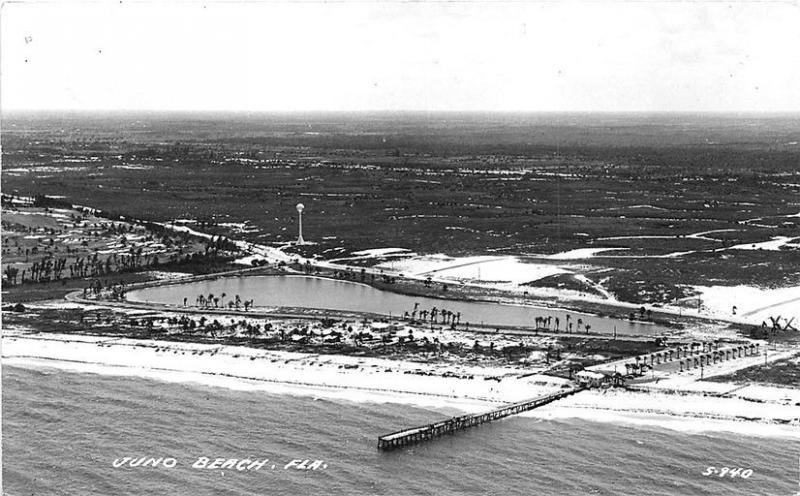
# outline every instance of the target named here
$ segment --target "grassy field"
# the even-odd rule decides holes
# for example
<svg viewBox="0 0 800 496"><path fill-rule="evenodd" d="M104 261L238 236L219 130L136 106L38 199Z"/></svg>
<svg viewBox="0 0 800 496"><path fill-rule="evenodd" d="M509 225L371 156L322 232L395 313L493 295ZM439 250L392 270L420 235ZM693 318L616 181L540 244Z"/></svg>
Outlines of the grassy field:
<svg viewBox="0 0 800 496"><path fill-rule="evenodd" d="M800 387L800 360L796 357L790 359L773 362L767 365L760 365L740 370L730 375L715 377L707 380L718 382L734 382L744 384L748 384L755 383L759 384Z"/></svg>
<svg viewBox="0 0 800 496"><path fill-rule="evenodd" d="M636 303L667 303L692 294L690 286L707 284L777 286L800 285L800 216L800 158L798 117L646 115L390 115L123 115L10 116L4 128L2 185L4 193L55 195L117 214L158 221L185 219L200 230L268 244L295 239L295 203L305 203L304 236L315 243L302 249L323 259L366 248L402 246L420 253L540 255L587 247L626 248L592 260L586 274L620 299ZM777 235L794 240L779 250L728 250L733 245L767 241Z"/></svg>

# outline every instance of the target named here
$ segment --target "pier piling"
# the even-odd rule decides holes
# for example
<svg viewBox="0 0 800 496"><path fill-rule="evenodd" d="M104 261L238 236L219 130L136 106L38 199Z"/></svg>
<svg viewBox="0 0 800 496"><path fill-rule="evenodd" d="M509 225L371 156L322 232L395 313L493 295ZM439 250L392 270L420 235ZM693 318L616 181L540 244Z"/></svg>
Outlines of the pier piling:
<svg viewBox="0 0 800 496"><path fill-rule="evenodd" d="M388 450L432 439L444 435L516 414L542 406L585 389L585 387L577 387L515 403L480 414L469 414L455 417L431 424L403 430L379 437L378 442L378 448L382 450Z"/></svg>

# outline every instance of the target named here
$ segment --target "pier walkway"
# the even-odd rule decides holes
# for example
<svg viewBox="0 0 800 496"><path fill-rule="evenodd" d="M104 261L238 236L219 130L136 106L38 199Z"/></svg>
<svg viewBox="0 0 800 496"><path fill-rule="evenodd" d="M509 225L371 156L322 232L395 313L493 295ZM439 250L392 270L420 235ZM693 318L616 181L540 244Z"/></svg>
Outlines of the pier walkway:
<svg viewBox="0 0 800 496"><path fill-rule="evenodd" d="M578 392L587 388L580 386L558 391L558 392L511 404L481 414L469 414L451 418L431 424L403 430L379 437L378 442L378 448L382 450L388 450L432 439L447 434L519 413L534 409Z"/></svg>

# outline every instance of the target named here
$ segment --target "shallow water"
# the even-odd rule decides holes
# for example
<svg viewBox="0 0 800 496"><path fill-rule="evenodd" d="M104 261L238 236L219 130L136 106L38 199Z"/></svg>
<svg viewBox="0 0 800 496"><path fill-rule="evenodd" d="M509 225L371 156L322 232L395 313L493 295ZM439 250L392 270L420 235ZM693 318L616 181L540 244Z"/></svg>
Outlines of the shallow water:
<svg viewBox="0 0 800 496"><path fill-rule="evenodd" d="M305 276L246 276L223 278L141 289L127 292L128 301L165 303L182 306L184 297L193 306L198 295L226 295L225 304L239 294L243 301L253 299L256 307L277 306L296 307L365 312L397 316L414 310L415 304L419 304L419 310L429 310L434 307L461 313L461 323L509 326L534 326L536 317L553 317L553 329L556 317L560 318L560 329L565 330L568 312L532 306L506 305L497 303L460 301L410 296L381 290L364 284ZM664 328L652 324L631 322L624 320L577 314L573 312L570 319L577 333L577 319L591 326L591 332L613 333L615 329L618 334L652 335L664 332Z"/></svg>
<svg viewBox="0 0 800 496"><path fill-rule="evenodd" d="M411 448L386 453L376 450L376 437L399 428L435 420L456 411L427 409L397 404L353 403L133 378L67 372L48 368L7 367L3 367L3 475L6 494L136 495L141 494L200 495L326 494L373 495L435 494L650 495L792 495L799 489L797 472L800 450L796 441L729 434L693 434L657 428L638 427L574 420L546 421L515 416ZM270 458L268 465L259 471L209 470L191 468L198 457ZM176 467L113 468L114 459L129 456L175 457ZM708 466L744 467L754 471L748 479L703 476ZM283 468L294 459L322 459L328 468L310 471Z"/></svg>

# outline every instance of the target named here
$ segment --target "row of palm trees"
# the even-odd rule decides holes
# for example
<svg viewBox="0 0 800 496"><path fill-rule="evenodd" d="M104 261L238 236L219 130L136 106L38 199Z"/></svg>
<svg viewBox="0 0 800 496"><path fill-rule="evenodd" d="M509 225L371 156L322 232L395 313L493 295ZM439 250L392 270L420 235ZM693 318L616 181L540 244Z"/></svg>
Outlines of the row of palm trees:
<svg viewBox="0 0 800 496"><path fill-rule="evenodd" d="M415 303L414 309L409 313L408 311L404 312L404 319L409 320L413 322L417 321L417 315L419 315L419 320L424 322L428 321L432 324L437 323L437 318L441 319L440 323L443 324L455 325L460 324L461 318L461 312L455 312L442 308L433 307L429 310L425 309L419 311L419 303Z"/></svg>
<svg viewBox="0 0 800 496"><path fill-rule="evenodd" d="M20 270L16 266L11 270L6 269L6 282L10 284L16 284L18 275L21 276L21 283L30 282L47 282L60 280L66 276L65 270L69 270L69 278L76 278L97 277L117 273L137 270L148 265L153 266L158 265L158 258L156 254L151 257L142 254L142 248L135 249L131 246L129 255L113 253L104 260L100 259L97 252L93 254L72 259L66 258L58 258L49 253L43 260L35 261L29 266Z"/></svg>
<svg viewBox="0 0 800 496"><path fill-rule="evenodd" d="M546 316L548 317L535 317L534 321L536 329L543 329L550 330L554 321L555 324L555 331L560 331L560 318L558 317ZM582 318L578 318L575 324L575 332L580 332L582 325L586 333L589 333L591 329L591 325L587 323L584 325ZM573 332L573 324L571 314L566 314L565 318L566 322L565 330L569 333Z"/></svg>
<svg viewBox="0 0 800 496"><path fill-rule="evenodd" d="M226 308L225 298L228 296L224 291L220 296L216 296L213 292L207 295L201 294L196 297L195 306L202 308ZM244 311L248 311L254 304L254 299L246 300L242 300L240 295L236 294L234 299L227 302L227 308L239 310L243 307ZM183 303L187 307L188 299L184 298Z"/></svg>
<svg viewBox="0 0 800 496"><path fill-rule="evenodd" d="M415 303L414 309L410 312L404 312L404 319L416 322L418 315L420 321L425 322L436 323L439 317L441 324L449 324L453 326L461 323L461 312L455 312L442 308L433 307L429 310L425 309L419 310L419 303ZM554 322L555 326L554 331L561 331L561 322L559 317L551 317L553 316L541 317L536 316L534 320L536 330L546 329L550 331ZM591 325L584 322L582 318L578 318L573 324L571 314L566 314L565 331L569 333L576 332L581 332L581 327L588 334L591 329Z"/></svg>

